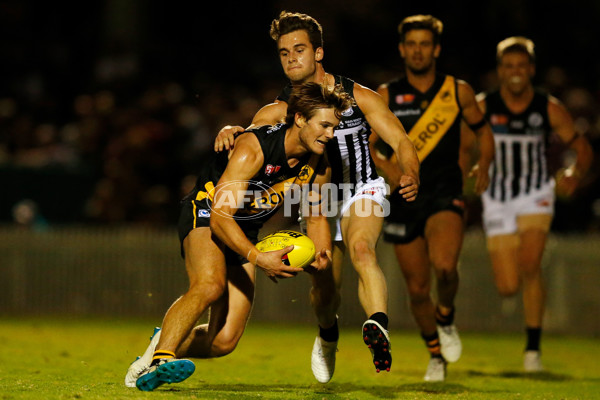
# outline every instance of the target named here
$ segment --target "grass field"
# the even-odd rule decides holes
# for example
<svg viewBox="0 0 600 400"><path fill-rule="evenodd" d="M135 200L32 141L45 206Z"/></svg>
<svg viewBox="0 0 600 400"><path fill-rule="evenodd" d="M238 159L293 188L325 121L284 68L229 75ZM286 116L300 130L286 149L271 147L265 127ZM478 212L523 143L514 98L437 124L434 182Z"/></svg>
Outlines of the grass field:
<svg viewBox="0 0 600 400"><path fill-rule="evenodd" d="M516 399L587 399L600 398L600 350L599 340L545 335L543 344L546 372L538 375L526 375L521 372L523 338L519 335L502 335L463 333L464 352L460 361L449 366L446 383L426 384L422 380L428 357L416 332L392 331L393 365L391 372L377 374L372 366L369 353L356 329L342 328L336 373L332 381L325 385L316 383L310 371L310 354L315 332L314 328L273 325L250 324L236 351L227 357L211 360L196 360L196 373L181 384L164 386L149 394L124 387L123 378L130 362L145 350L153 323L103 320L43 319L0 319L0 399L171 399L180 398L203 399Z"/></svg>

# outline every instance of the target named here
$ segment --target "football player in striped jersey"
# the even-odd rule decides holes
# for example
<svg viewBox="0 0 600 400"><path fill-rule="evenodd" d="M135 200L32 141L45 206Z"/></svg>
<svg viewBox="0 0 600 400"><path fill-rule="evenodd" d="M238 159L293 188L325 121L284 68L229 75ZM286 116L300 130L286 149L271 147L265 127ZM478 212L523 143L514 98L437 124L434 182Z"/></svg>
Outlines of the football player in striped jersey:
<svg viewBox="0 0 600 400"><path fill-rule="evenodd" d="M534 43L526 37L510 37L497 44L497 72L500 86L498 90L478 95L478 104L492 125L496 146L496 155L490 171L491 184L482 197L483 205L483 222L496 285L500 294L506 297L515 295L522 287L527 341L524 356L524 370L534 372L542 370L540 343L544 311L545 291L542 276L541 263L547 237L554 213L555 192L568 196L572 195L592 163L592 148L585 136L576 131L570 114L558 99L534 87L532 82L535 72L535 60ZM556 181L548 167L546 152L551 133L555 135L577 155L574 163L560 172Z"/></svg>

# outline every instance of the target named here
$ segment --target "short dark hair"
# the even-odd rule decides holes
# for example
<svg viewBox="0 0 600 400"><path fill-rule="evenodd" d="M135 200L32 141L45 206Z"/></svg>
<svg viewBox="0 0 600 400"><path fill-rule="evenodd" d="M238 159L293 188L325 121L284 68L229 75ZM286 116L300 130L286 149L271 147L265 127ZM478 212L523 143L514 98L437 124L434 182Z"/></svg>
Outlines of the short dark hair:
<svg viewBox="0 0 600 400"><path fill-rule="evenodd" d="M271 24L270 35L273 40L277 42L281 36L298 30L305 30L309 36L309 40L315 50L319 47L323 47L322 27L314 18L306 14L283 11L280 14L278 19L274 19Z"/></svg>
<svg viewBox="0 0 600 400"><path fill-rule="evenodd" d="M498 43L496 53L496 59L498 64L500 64L503 55L507 53L514 52L518 52L526 54L529 58L531 63L535 63L535 56L534 45L533 41L525 37L519 36L514 36L505 39Z"/></svg>
<svg viewBox="0 0 600 400"><path fill-rule="evenodd" d="M404 18L398 26L398 32L400 36L400 42L403 43L405 39L405 35L412 30L429 30L433 35L434 44L439 44L443 30L443 23L438 19L430 15L415 15Z"/></svg>
<svg viewBox="0 0 600 400"><path fill-rule="evenodd" d="M353 98L349 94L344 91L342 86L338 84L332 88L328 88L312 81L298 85L294 85L288 102L287 112L285 122L290 125L293 124L296 113L300 113L308 120L313 117L317 109L326 108L334 108L336 117L341 119L341 113L352 106L354 102Z"/></svg>

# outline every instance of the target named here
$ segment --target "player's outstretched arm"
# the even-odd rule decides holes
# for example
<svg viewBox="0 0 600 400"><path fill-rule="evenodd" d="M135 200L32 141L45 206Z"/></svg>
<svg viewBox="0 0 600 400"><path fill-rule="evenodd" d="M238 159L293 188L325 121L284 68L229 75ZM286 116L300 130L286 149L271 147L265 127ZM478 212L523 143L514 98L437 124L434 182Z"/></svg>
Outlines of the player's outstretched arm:
<svg viewBox="0 0 600 400"><path fill-rule="evenodd" d="M400 187L399 191L403 196L406 201L414 201L418 193L419 181L419 162L416 150L407 135L402 125L398 119L389 109L382 96L368 88L355 83L354 92L354 97L358 105L364 113L367 120L378 136L394 150L400 173L399 183Z"/></svg>
<svg viewBox="0 0 600 400"><path fill-rule="evenodd" d="M262 269L271 279L292 277L303 269L285 265L280 258L293 249L293 245L281 250L262 253L248 239L233 217L239 209L243 208L245 195L250 181L259 171L262 166L264 158L257 137L249 134L239 138L229 160L228 164L215 189L213 200L210 222L211 230L224 244Z"/></svg>

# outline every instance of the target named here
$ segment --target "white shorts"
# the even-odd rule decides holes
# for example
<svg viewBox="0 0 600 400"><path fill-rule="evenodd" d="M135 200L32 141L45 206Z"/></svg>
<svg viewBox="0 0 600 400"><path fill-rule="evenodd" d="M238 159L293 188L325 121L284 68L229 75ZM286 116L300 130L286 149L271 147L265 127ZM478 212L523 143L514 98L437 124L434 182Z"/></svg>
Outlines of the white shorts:
<svg viewBox="0 0 600 400"><path fill-rule="evenodd" d="M330 209L336 210L335 215L327 218L330 226L333 241L343 241L340 221L342 217L355 202L360 199L369 199L380 205L383 209L382 218L389 215L389 202L386 196L390 190L383 177L379 177L369 182L358 184L353 196L349 188L344 190L343 199L330 204ZM306 234L306 225L301 215L299 221L302 232Z"/></svg>
<svg viewBox="0 0 600 400"><path fill-rule="evenodd" d="M523 196L519 196L506 202L502 202L492 199L486 191L482 196L483 215L483 225L487 237L517 233L518 229L517 224L517 217L522 215L539 214L546 214L553 215L555 199L554 183L553 181L539 190Z"/></svg>

